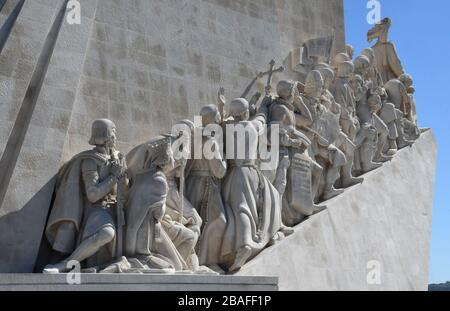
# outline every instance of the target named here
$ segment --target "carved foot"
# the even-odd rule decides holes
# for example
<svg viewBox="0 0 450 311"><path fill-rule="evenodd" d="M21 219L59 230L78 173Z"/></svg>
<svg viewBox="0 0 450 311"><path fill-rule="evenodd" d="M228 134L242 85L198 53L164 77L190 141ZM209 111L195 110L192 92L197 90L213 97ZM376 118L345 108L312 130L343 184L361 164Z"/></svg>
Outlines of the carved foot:
<svg viewBox="0 0 450 311"><path fill-rule="evenodd" d="M327 201L343 193L344 193L344 189L336 189L333 187L332 186L331 190L325 192L322 197L324 201Z"/></svg>
<svg viewBox="0 0 450 311"><path fill-rule="evenodd" d="M199 266L199 267L195 272L195 274L199 274L214 275L219 275L220 273L213 270L206 266Z"/></svg>
<svg viewBox="0 0 450 311"><path fill-rule="evenodd" d="M363 172L363 173L367 173L374 170L379 168L383 166L383 165L384 164L380 163L373 162L368 165L364 165Z"/></svg>
<svg viewBox="0 0 450 311"><path fill-rule="evenodd" d="M212 264L208 265L208 268L217 273L218 274L225 274L225 271L217 264Z"/></svg>
<svg viewBox="0 0 450 311"><path fill-rule="evenodd" d="M313 210L313 215L317 214L327 209L327 206L324 206L314 205Z"/></svg>
<svg viewBox="0 0 450 311"><path fill-rule="evenodd" d="M63 261L56 264L50 264L46 266L44 268L42 273L47 274L55 274L64 273L70 271L69 267L68 269L67 266L67 261Z"/></svg>
<svg viewBox="0 0 450 311"><path fill-rule="evenodd" d="M137 260L143 265L147 266L151 269L162 269L160 270L169 269L173 269L172 265L166 261L162 259L152 255L147 255L149 256L138 256ZM136 265L136 264L133 260L132 265Z"/></svg>
<svg viewBox="0 0 450 311"><path fill-rule="evenodd" d="M393 158L393 156L381 155L380 155L374 158L375 163L376 162L378 162L385 163L391 161Z"/></svg>
<svg viewBox="0 0 450 311"><path fill-rule="evenodd" d="M360 177L356 178L357 177L350 177L352 178L347 178L342 181L342 185L344 188L348 188L361 183L364 181L364 178Z"/></svg>
<svg viewBox="0 0 450 311"><path fill-rule="evenodd" d="M233 265L229 268L229 272L234 272L240 269L247 261L250 257L252 253L252 251L250 247L248 246L242 246L238 251Z"/></svg>
<svg viewBox="0 0 450 311"><path fill-rule="evenodd" d="M283 225L280 229L279 231L285 235L283 236L287 236L286 237L291 235L295 232L294 229L294 228Z"/></svg>
<svg viewBox="0 0 450 311"><path fill-rule="evenodd" d="M268 243L267 246L272 246L279 242L280 241L285 238L284 232L283 234L280 230L279 232L276 233L275 236L272 237Z"/></svg>
<svg viewBox="0 0 450 311"><path fill-rule="evenodd" d="M397 143L399 149L402 149L413 145L414 143L414 141L403 139L399 140Z"/></svg>
<svg viewBox="0 0 450 311"><path fill-rule="evenodd" d="M397 153L397 149L390 149L386 152L386 156L391 157L392 157Z"/></svg>

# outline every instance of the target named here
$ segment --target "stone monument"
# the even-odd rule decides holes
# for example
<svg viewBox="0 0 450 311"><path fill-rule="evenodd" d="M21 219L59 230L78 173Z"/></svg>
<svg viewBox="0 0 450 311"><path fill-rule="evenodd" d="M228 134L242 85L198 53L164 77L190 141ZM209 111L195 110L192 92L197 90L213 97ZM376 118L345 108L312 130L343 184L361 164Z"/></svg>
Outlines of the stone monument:
<svg viewBox="0 0 450 311"><path fill-rule="evenodd" d="M143 284L142 289L188 289L220 289L253 290L294 289L373 289L360 283L363 268L348 267L378 261L387 265L385 289L423 289L428 258L417 253L428 248L435 149L432 134L418 127L412 76L405 74L393 44L387 40L391 19L384 19L368 32L368 40L379 39L376 45L355 58L355 49L344 41L343 0L229 1L216 0L152 1L84 1L80 7L80 23L68 21L68 0L10 1L0 10L5 22L0 33L0 111L0 272L9 274L0 289L86 289L130 289L129 284ZM76 270L86 281L77 288L62 285L61 277ZM403 277L397 261L406 261Z"/></svg>

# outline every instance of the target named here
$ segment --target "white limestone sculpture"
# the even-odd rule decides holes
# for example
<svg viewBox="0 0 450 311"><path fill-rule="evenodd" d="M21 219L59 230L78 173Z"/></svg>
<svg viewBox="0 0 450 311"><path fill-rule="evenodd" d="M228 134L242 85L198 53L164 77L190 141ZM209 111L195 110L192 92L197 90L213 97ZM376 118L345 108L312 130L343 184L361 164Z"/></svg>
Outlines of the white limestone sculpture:
<svg viewBox="0 0 450 311"><path fill-rule="evenodd" d="M369 60L370 66L362 76L364 80L370 82L371 84L371 89L374 90L380 87L384 86L383 80L378 70L378 68L376 64L376 59L374 50L371 48L366 48L361 52L361 56L365 56Z"/></svg>
<svg viewBox="0 0 450 311"><path fill-rule="evenodd" d="M313 121L311 125L312 131L304 128L301 128L312 142L309 151L311 156L320 164L323 169L320 185L318 191L313 194L317 199L317 201L326 200L330 199L342 193L342 189L335 189L334 186L340 177L340 173L347 164L347 159L344 153L333 144L339 140L341 131L339 121L335 114L327 109L323 104L322 98L324 90L324 81L319 70L313 70L308 74L305 85L304 91L301 95L302 100L311 113Z"/></svg>
<svg viewBox="0 0 450 311"><path fill-rule="evenodd" d="M186 167L186 189L185 194L187 199L197 211L202 220L201 234L196 248L199 258L200 265L205 265L218 272L223 272L219 265L223 263L222 252L222 244L227 224L226 216L221 193L221 182L227 171L227 164L221 151L222 141L218 141L218 138L207 132L212 125L220 126L222 117L217 107L213 105L209 105L202 108L200 112L202 119L202 128L192 131L196 135L202 135L200 148L203 150L207 147L214 153L214 157L208 158L204 155L199 158L193 158L188 161Z"/></svg>
<svg viewBox="0 0 450 311"><path fill-rule="evenodd" d="M346 53L339 53L335 55L330 65L334 72L337 73L339 65L343 63L344 62L350 62L351 60L350 56Z"/></svg>
<svg viewBox="0 0 450 311"><path fill-rule="evenodd" d="M337 75L331 91L337 103L339 103L341 107L341 117L340 122L342 130L353 143L355 143L357 134L360 128L359 121L356 116L356 105L353 93L350 84L350 80L353 74L354 66L352 62L348 61L345 61L337 64ZM341 172L341 186L345 188L363 182L363 178L357 178L352 175L352 173L354 158L347 151L347 163Z"/></svg>
<svg viewBox="0 0 450 311"><path fill-rule="evenodd" d="M355 50L353 46L349 44L346 44L345 49L346 53L350 58L350 60L353 60L354 56Z"/></svg>
<svg viewBox="0 0 450 311"><path fill-rule="evenodd" d="M415 140L420 136L420 131L414 121L413 123L412 111L411 98L408 93L408 88L402 81L402 80L408 83L408 76L402 74L401 79L393 79L387 82L384 87L388 96L389 100L396 108L398 116L397 121L397 125L399 133L397 143L400 149L413 143L411 142Z"/></svg>
<svg viewBox="0 0 450 311"><path fill-rule="evenodd" d="M45 232L47 238L53 250L67 257L59 263L47 265L43 273L58 273L67 272L72 266L68 266L69 261L83 262L83 268L95 267L95 271L100 270L116 258L121 258L122 230L118 227L123 225L123 201L118 201L117 191L122 192L126 191L126 166L123 156L115 149L116 137L116 127L112 121L105 119L100 119L93 122L90 142L94 149L83 152L75 156L61 168L58 174L55 192L55 198ZM120 223L115 219L121 219Z"/></svg>
<svg viewBox="0 0 450 311"><path fill-rule="evenodd" d="M365 81L362 77L365 72L358 71L362 76L358 74L353 77L352 85L357 102L356 109L357 116L361 124L369 124L377 131L377 141L373 158L373 162L386 162L392 159L392 155L383 154L388 146L389 129L387 125L378 115L378 114L382 107L381 97L377 93L373 91L371 81ZM362 158L364 158L363 154Z"/></svg>
<svg viewBox="0 0 450 311"><path fill-rule="evenodd" d="M361 126L356 136L355 143L358 149L355 155L354 167L354 171L357 171L361 175L382 166L382 163L374 161L374 157L377 150L378 132L373 122L373 118L370 117L371 113L367 103L369 88L365 85L364 81L360 75L355 75L352 79L350 84L352 88L356 103L356 112ZM364 113L368 111L370 112L368 114Z"/></svg>
<svg viewBox="0 0 450 311"><path fill-rule="evenodd" d="M356 150L356 146L353 142L342 130L340 126L341 122L346 122L346 118L342 119L342 117L347 115L342 114L342 109L339 103L337 103L333 95L330 90L333 88L335 78L335 74L329 65L325 65L318 69L319 70L324 80L324 88L323 93L321 99L322 104L326 110L334 114L334 118L338 121L338 126L335 126L335 131L338 132L338 138L334 141L334 145L342 151L347 159L347 164L349 168L350 166L349 162L353 161L355 154ZM334 125L337 121L333 121Z"/></svg>
<svg viewBox="0 0 450 311"><path fill-rule="evenodd" d="M165 217L167 213L167 202L169 191L169 185L166 175L173 171L175 167L175 162L171 145L171 137L159 136L150 141L135 148L128 153L127 157L130 179L130 189L127 207L127 225L125 247L127 258L135 258L145 267L152 269L172 269L176 271L190 270L186 260L188 255L180 253L163 226L163 222L169 221Z"/></svg>
<svg viewBox="0 0 450 311"><path fill-rule="evenodd" d="M417 109L415 99L414 97L415 89L413 85L413 79L411 75L407 74L404 74L399 77L399 80L403 83L407 90L407 93L409 97L409 110L407 113L406 118L410 121L417 125L418 121L417 120Z"/></svg>
<svg viewBox="0 0 450 311"><path fill-rule="evenodd" d="M166 212L161 222L163 228L171 239L183 259L186 263L189 270L196 272L205 272L208 270L200 266L198 258L195 249L198 240L200 236L200 229L202 224L202 220L193 206L186 198L180 188L184 181L182 176L185 166L182 162L186 161L183 159L176 162L175 169L166 173L166 176L169 188L166 203Z"/></svg>
<svg viewBox="0 0 450 311"><path fill-rule="evenodd" d="M376 39L378 39L376 43L372 48L374 52L376 61L376 65L384 83L397 78L404 73L403 66L399 58L394 44L388 40L388 35L390 27L392 22L390 18L384 18L371 29L369 30L367 35L367 39L369 43Z"/></svg>
<svg viewBox="0 0 450 311"><path fill-rule="evenodd" d="M301 100L297 85L294 81L282 80L277 84L277 92L278 96L272 102L269 107L270 123L271 128L277 126L279 130L279 161L276 171L271 175L273 183L282 197L282 215L283 223L289 226L294 226L301 222L304 218L312 215L324 209L325 208L314 205L314 193L318 188L323 168L308 155L307 149L311 144L311 140L304 134L296 129L296 125L306 126L311 124L312 120L311 114L305 104Z"/></svg>
<svg viewBox="0 0 450 311"><path fill-rule="evenodd" d="M227 152L228 164L228 170L222 185L222 194L228 219L228 224L222 247L222 251L227 261L226 265L230 272L236 271L250 259L255 256L272 241L279 240L284 236L281 215L281 201L279 193L259 169L256 164L259 135L266 123L267 113L263 111L265 107L264 100L260 108L260 112L253 119L249 120L249 105L246 99L234 99L229 106L229 113L232 119L227 122L226 126L240 125L246 127L248 134L243 140L247 151L242 159L234 155L230 156Z"/></svg>

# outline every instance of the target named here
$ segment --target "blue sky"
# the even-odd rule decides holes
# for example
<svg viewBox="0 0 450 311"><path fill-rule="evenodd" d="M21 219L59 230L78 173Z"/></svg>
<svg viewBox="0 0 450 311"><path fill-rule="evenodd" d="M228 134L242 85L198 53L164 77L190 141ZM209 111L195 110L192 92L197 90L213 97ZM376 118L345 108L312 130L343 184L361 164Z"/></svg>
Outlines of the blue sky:
<svg viewBox="0 0 450 311"><path fill-rule="evenodd" d="M416 100L418 108L418 116L421 127L432 127L438 143L438 163L434 205L430 265L430 283L439 283L450 281L450 150L450 12L450 0L380 0L382 13L382 17L391 17L393 24L390 31L390 39L396 44L398 53L407 72L413 76L416 89ZM346 41L354 46L357 54L364 48L368 46L366 39L367 30L372 27L367 23L366 17L369 10L366 7L368 0L345 0Z"/></svg>

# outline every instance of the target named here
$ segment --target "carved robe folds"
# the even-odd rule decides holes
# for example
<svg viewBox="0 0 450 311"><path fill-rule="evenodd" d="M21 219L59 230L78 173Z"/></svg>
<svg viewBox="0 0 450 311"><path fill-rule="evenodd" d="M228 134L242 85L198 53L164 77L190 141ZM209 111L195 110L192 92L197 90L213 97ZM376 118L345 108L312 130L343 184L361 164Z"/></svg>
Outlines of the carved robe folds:
<svg viewBox="0 0 450 311"><path fill-rule="evenodd" d="M62 167L59 173L56 188L56 196L46 229L46 235L51 245L52 249L63 254L71 254L81 242L96 234L102 228L109 227L115 230L115 199L111 190L117 181L109 178L109 170L108 157L94 150L90 150L77 155ZM113 240L88 259L88 266L105 264L114 258L115 241ZM97 187L99 193L105 192L105 196L99 198L92 203L85 194L92 187Z"/></svg>
<svg viewBox="0 0 450 311"><path fill-rule="evenodd" d="M222 245L227 223L226 216L221 194L221 180L225 175L227 168L226 162L220 157L209 160L207 159L196 159L188 161L186 173L187 174L186 185L186 196L189 201L198 212L203 222L201 230L201 235L197 245L197 251L201 265L211 265L223 263L222 252ZM214 144L218 147L215 138L205 138L206 141Z"/></svg>
<svg viewBox="0 0 450 311"><path fill-rule="evenodd" d="M258 140L253 138L258 137L258 132L264 124L264 118L259 117L251 121L242 121L238 123L246 127L253 139L245 138L245 145L249 151L244 159L232 160L228 161L228 171L223 183L222 190L222 194L229 222L227 228L222 247L223 253L229 263L233 263L235 259L236 253L239 249L246 246L250 248L252 253L250 258L255 256L266 247L269 242L277 233L282 228L280 194L263 174L259 170L256 165Z"/></svg>

